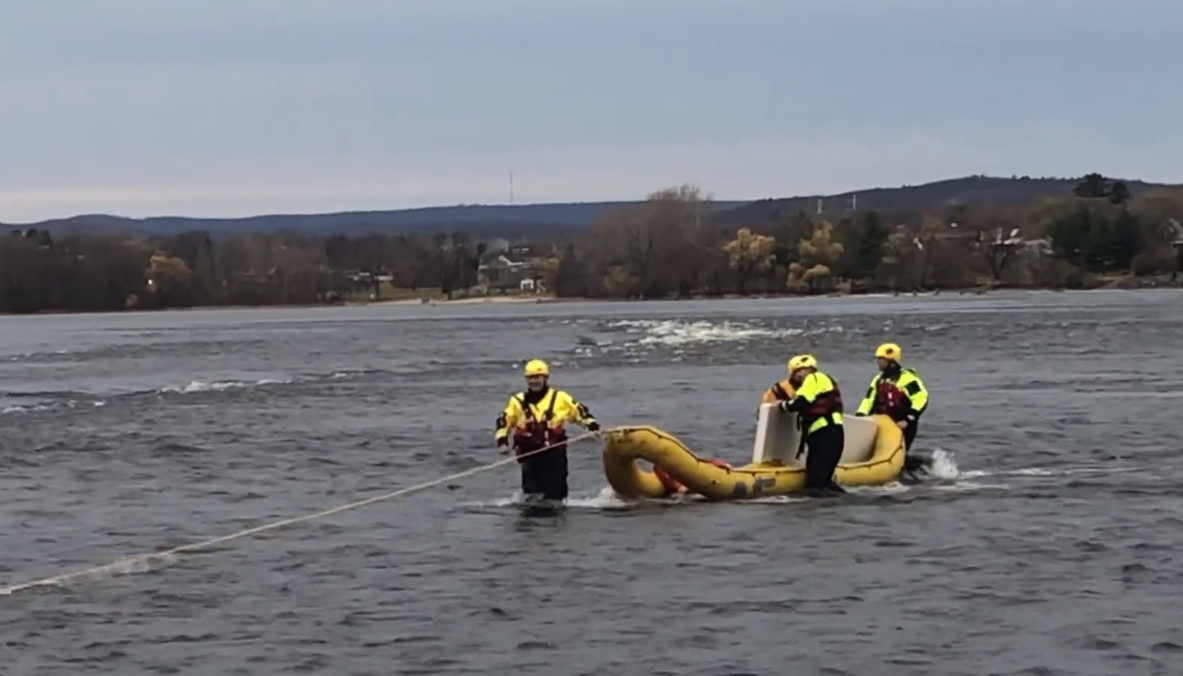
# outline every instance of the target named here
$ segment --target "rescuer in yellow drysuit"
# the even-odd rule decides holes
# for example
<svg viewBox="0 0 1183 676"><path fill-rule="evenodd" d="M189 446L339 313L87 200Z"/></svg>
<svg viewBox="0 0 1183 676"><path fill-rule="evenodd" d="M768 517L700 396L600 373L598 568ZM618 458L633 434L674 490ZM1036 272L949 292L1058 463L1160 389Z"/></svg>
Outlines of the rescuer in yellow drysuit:
<svg viewBox="0 0 1183 676"><path fill-rule="evenodd" d="M926 411L929 401L929 392L914 369L901 367L902 351L899 345L887 342L878 347L875 354L879 371L872 379L865 396L859 406L857 415L883 414L891 417L903 431L906 451L910 449L917 434L921 416ZM922 468L927 460L906 454L904 470L911 474Z"/></svg>
<svg viewBox="0 0 1183 676"><path fill-rule="evenodd" d="M496 423L495 439L500 453L509 453L511 445L518 455L550 446L554 448L518 460L521 465L521 488L527 497L540 495L544 499L559 502L568 497L568 465L565 423L575 423L592 432L600 431L600 426L586 406L577 402L568 394L549 385L549 367L544 361L536 359L525 364L526 390L511 397Z"/></svg>
<svg viewBox="0 0 1183 676"><path fill-rule="evenodd" d="M834 481L833 475L842 454L845 442L842 398L837 382L817 369L817 359L811 355L800 355L792 358L789 363L790 379L795 391L793 398L780 403L781 410L798 413L802 434L802 451L808 445L808 453L806 457L806 488L809 493L826 494L845 492Z"/></svg>

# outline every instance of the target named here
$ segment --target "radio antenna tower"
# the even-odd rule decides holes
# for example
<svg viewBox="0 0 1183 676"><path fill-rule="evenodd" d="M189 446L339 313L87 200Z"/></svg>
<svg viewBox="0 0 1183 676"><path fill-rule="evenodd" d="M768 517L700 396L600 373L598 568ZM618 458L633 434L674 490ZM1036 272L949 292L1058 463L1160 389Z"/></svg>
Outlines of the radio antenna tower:
<svg viewBox="0 0 1183 676"><path fill-rule="evenodd" d="M512 171L510 171L509 176L509 201L510 205L514 205L514 180Z"/></svg>

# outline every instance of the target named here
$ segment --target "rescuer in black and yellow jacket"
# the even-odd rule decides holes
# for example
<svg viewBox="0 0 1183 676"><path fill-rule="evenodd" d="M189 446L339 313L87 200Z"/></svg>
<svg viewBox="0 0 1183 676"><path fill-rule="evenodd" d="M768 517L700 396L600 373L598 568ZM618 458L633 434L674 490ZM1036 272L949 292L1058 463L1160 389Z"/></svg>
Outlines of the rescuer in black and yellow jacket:
<svg viewBox="0 0 1183 676"><path fill-rule="evenodd" d="M833 475L843 452L845 437L843 422L843 403L837 382L817 369L817 360L811 355L798 355L789 361L790 381L796 392L791 399L780 403L781 410L797 413L802 432L802 451L807 445L806 468L806 488L808 492L825 494L844 491L834 481Z"/></svg>
<svg viewBox="0 0 1183 676"><path fill-rule="evenodd" d="M902 351L898 344L886 343L877 348L875 355L880 372L873 377L867 392L858 409L857 415L883 414L891 417L903 431L906 451L910 449L917 434L921 417L928 407L929 393L914 369L901 367ZM905 456L905 471L912 473L924 466L925 460L915 456Z"/></svg>
<svg viewBox="0 0 1183 676"><path fill-rule="evenodd" d="M568 393L549 386L549 367L544 361L535 359L528 362L523 372L528 385L526 390L511 397L503 412L497 419L495 437L500 453L509 453L511 446L519 455L550 446L554 448L521 459L521 488L527 497L539 495L545 499L558 502L568 497L568 466L566 442L568 438L564 424L575 423L592 432L598 431L600 426L587 407L577 402Z"/></svg>

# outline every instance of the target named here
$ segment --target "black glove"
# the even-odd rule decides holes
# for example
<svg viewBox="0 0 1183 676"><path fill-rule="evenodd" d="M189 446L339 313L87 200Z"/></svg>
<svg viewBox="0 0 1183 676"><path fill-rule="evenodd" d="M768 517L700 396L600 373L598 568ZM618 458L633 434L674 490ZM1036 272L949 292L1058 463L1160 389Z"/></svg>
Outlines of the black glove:
<svg viewBox="0 0 1183 676"><path fill-rule="evenodd" d="M508 438L502 438L497 440L497 446L500 447L508 446Z"/></svg>
<svg viewBox="0 0 1183 676"><path fill-rule="evenodd" d="M780 411L785 412L790 412L790 401L781 401L778 405Z"/></svg>
<svg viewBox="0 0 1183 676"><path fill-rule="evenodd" d="M601 427L599 423L595 421L592 421L587 424L586 429L590 432L597 432L601 430Z"/></svg>

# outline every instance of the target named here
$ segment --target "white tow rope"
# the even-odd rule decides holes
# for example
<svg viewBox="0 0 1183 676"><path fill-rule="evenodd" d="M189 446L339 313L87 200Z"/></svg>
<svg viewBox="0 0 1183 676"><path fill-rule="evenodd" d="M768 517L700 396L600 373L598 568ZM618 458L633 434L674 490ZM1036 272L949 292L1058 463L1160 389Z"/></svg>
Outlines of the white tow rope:
<svg viewBox="0 0 1183 676"><path fill-rule="evenodd" d="M597 437L605 431L586 433L558 443L467 470L312 514L284 519L200 542L183 545L167 550L123 558L111 563L59 574L0 588L0 595L9 595L41 586L54 586L83 577L108 575L131 572L154 563L167 562L170 557L178 554L198 552L220 544L296 524L315 520L404 496L516 462L523 458L552 449L563 444L569 444Z"/></svg>

